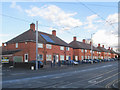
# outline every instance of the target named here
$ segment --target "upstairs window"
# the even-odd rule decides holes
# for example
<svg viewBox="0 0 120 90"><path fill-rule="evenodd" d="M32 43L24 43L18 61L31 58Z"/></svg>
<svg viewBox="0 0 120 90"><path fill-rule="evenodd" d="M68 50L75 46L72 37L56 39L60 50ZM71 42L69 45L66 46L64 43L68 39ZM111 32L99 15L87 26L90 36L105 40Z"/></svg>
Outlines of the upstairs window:
<svg viewBox="0 0 120 90"><path fill-rule="evenodd" d="M60 50L64 50L64 46L60 46Z"/></svg>
<svg viewBox="0 0 120 90"><path fill-rule="evenodd" d="M87 50L84 51L87 52Z"/></svg>
<svg viewBox="0 0 120 90"><path fill-rule="evenodd" d="M16 43L16 48L18 48L18 43Z"/></svg>
<svg viewBox="0 0 120 90"><path fill-rule="evenodd" d="M43 48L43 44L42 43L38 43L38 48Z"/></svg>
<svg viewBox="0 0 120 90"><path fill-rule="evenodd" d="M81 49L81 52L83 52L83 49Z"/></svg>
<svg viewBox="0 0 120 90"><path fill-rule="evenodd" d="M66 49L68 52L70 48L68 47L66 47Z"/></svg>
<svg viewBox="0 0 120 90"><path fill-rule="evenodd" d="M46 44L46 48L48 49L52 49L52 45L50 44Z"/></svg>

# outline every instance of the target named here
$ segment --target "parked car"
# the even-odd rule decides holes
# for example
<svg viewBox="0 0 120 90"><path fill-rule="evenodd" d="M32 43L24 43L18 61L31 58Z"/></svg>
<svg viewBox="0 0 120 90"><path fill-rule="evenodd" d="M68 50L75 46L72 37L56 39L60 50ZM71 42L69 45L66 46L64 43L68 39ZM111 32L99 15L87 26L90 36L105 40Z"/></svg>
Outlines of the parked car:
<svg viewBox="0 0 120 90"><path fill-rule="evenodd" d="M87 61L88 60L84 59L83 58L82 63L86 63Z"/></svg>
<svg viewBox="0 0 120 90"><path fill-rule="evenodd" d="M99 61L97 59L93 59L93 63L97 63Z"/></svg>
<svg viewBox="0 0 120 90"><path fill-rule="evenodd" d="M80 64L77 62L78 61L70 60L70 63L76 65Z"/></svg>
<svg viewBox="0 0 120 90"><path fill-rule="evenodd" d="M43 68L44 65L42 61L38 61L38 68ZM30 62L32 67L33 65L35 69L36 61L32 61Z"/></svg>

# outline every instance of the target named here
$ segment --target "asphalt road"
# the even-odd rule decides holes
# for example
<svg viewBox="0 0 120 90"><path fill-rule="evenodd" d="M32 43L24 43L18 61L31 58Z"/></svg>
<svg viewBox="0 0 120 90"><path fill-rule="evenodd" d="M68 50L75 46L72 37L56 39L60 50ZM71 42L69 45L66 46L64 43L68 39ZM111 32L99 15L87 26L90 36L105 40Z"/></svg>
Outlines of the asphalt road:
<svg viewBox="0 0 120 90"><path fill-rule="evenodd" d="M117 86L118 80L118 75L120 75L120 72L118 72L118 61L112 61L110 62L105 62L93 64L85 64L81 65L81 64L77 66L68 66L64 68L60 69L62 68L43 69L37 71L25 70L18 70L14 71L10 70L6 71L3 71L3 73L2 80L3 78L2 84L2 88L111 88L114 84L115 88L118 88L118 84Z"/></svg>

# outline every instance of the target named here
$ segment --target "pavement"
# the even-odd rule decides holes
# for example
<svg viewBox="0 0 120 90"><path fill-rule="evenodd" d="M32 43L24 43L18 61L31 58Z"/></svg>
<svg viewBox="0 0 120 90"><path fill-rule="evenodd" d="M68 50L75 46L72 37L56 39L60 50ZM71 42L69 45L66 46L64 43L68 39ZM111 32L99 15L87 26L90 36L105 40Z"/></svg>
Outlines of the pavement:
<svg viewBox="0 0 120 90"><path fill-rule="evenodd" d="M35 71L37 70L23 69L4 69L2 72L2 88L118 88L118 77L120 74L119 70L118 69L118 61L112 61L110 62L106 62L91 64L83 64L71 66L64 65L60 67L46 68L47 67L41 68L42 69ZM114 85L115 87L112 86Z"/></svg>

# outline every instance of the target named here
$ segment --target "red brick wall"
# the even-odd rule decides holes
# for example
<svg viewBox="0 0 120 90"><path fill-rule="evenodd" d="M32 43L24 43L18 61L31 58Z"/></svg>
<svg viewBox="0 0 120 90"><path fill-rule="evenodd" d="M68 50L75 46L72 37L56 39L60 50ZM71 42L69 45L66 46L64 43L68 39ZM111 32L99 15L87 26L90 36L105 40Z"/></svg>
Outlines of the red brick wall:
<svg viewBox="0 0 120 90"><path fill-rule="evenodd" d="M36 60L36 43L34 42L27 42L27 43L26 45L24 41L24 43L22 42L20 43L18 43L18 48L16 48L16 44L15 43L13 44L8 44L5 48L8 50L14 50L21 49L22 51L16 53L12 56L23 56L23 62L24 60L24 54L28 54L28 57L29 61ZM46 60L46 54L48 54L52 55L52 61L53 59L53 54L58 54L59 56L59 61L60 59L60 55L64 55L66 61L66 55L72 56L71 57L72 60L73 58L73 50L71 47L68 52L67 50L66 52L66 47L64 47L64 50L60 50L60 46L54 45L52 45L52 49L47 49L45 44L43 44L43 48L38 48L38 54L42 54L43 56L43 60Z"/></svg>

